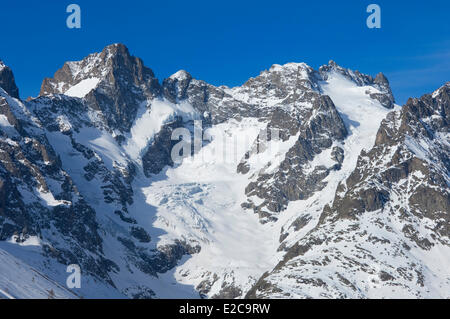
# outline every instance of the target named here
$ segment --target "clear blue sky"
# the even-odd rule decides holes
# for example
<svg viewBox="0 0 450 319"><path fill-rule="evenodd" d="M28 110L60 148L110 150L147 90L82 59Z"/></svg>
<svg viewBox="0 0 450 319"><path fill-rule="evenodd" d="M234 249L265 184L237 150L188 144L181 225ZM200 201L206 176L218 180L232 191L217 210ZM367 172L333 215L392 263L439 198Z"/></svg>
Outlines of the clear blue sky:
<svg viewBox="0 0 450 319"><path fill-rule="evenodd" d="M12 67L23 98L37 95L42 79L50 76L68 60L78 60L90 53L99 51L108 44L120 42L126 44L133 55L141 57L147 66L153 69L158 78L164 78L180 69L186 69L195 77L217 85L239 85L275 63L304 62L316 68L332 59L340 65L374 75L381 71L389 78L398 103L404 103L408 97L430 92L450 80L450 0L402 0L290 1L280 0L272 1L226 0L191 1L141 0L111 1L59 0L19 1L3 1L0 7L1 34L0 39L0 58ZM78 30L67 29L65 22L68 15L65 9L70 2L80 4L82 11L82 28ZM366 6L372 3L380 4L382 11L382 29L371 29L366 28Z"/></svg>

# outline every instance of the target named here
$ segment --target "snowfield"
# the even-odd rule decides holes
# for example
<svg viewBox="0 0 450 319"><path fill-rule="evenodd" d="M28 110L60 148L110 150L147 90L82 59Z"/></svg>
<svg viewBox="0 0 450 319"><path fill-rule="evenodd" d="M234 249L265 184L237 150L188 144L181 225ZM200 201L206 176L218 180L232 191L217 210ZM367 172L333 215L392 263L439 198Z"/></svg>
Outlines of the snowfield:
<svg viewBox="0 0 450 319"><path fill-rule="evenodd" d="M65 95L73 97L83 98L90 92L95 88L100 81L100 79L96 78L91 78L83 80L74 86L71 87L71 88L64 92Z"/></svg>
<svg viewBox="0 0 450 319"><path fill-rule="evenodd" d="M261 225L256 215L243 211L240 206L245 198L244 188L248 182L246 176L236 173L236 167L253 140L265 126L254 119L243 119L240 123L234 120L215 126L208 134L220 136L214 139L192 158L188 158L178 167L165 171L164 176L157 176L151 186L143 190L149 204L157 208L157 219L153 225L167 233L159 237L159 246L180 238L201 243L202 249L199 253L192 256L176 268L175 277L180 283L197 286L214 273L217 277L209 296L217 295L224 282L232 283L243 290L247 289L266 271L275 265L278 260L275 254L277 239L271 225ZM223 149L229 153L224 154Z"/></svg>
<svg viewBox="0 0 450 319"><path fill-rule="evenodd" d="M70 299L79 298L78 296L55 281L49 278L12 255L0 248L0 299L48 299L52 298L57 299Z"/></svg>

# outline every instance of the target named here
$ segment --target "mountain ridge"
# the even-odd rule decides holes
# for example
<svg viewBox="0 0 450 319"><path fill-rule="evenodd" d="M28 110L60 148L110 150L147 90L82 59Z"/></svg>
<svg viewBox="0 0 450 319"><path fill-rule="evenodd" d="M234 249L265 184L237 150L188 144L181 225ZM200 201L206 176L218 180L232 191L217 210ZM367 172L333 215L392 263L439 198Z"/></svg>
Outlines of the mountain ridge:
<svg viewBox="0 0 450 319"><path fill-rule="evenodd" d="M79 264L86 275L86 285L80 293L86 297L113 296L105 291L110 286L116 294L133 298L177 297L242 298L283 297L376 298L378 290L390 296L389 286L409 297L445 296L450 274L418 256L430 254L430 243L443 252L431 258L445 258L448 247L448 83L420 99L412 99L402 108L396 105L387 79L381 72L376 78L343 68L332 61L315 71L305 63L275 65L240 86L220 88L194 78L183 69L159 83L152 70L132 55L122 43L108 46L78 62L68 62L50 79L44 79L40 96L25 102L0 89L0 238L19 244L38 237L43 256L26 260L48 276L69 262ZM402 190L401 178L415 178L411 185L425 179L432 185L424 192L437 192L442 200L430 205L423 190L411 194L412 206L407 205L401 209L412 219L397 219L404 227L392 232L371 227L373 220L387 218L383 210L387 206L395 217L401 210L390 204ZM200 131L203 140L200 149L191 148L180 164L173 159L172 151L180 141L171 137L179 128L191 134ZM336 243L331 252L321 246L334 242L326 239L323 231L356 249L368 244L372 254L347 253L353 259L348 266L338 260L346 248ZM395 271L386 266L387 260L370 242L401 250L398 267ZM405 150L409 157L403 163L399 154L394 162L387 151L394 148ZM374 268L354 266L375 254ZM329 261L315 259L309 255L316 247ZM436 226L436 230L425 230L416 217ZM440 168L424 170L419 178L416 172L418 165ZM46 267L45 264L56 260L59 266ZM414 257L402 245L413 247ZM326 267L330 262L337 265L335 270ZM416 157L433 158L429 163ZM7 244L8 253L18 254ZM388 220L382 224L395 229ZM368 238L363 246L358 238ZM87 232L81 227L84 224L91 228ZM371 287L370 280L376 280L375 288ZM11 76L3 77L11 84Z"/></svg>

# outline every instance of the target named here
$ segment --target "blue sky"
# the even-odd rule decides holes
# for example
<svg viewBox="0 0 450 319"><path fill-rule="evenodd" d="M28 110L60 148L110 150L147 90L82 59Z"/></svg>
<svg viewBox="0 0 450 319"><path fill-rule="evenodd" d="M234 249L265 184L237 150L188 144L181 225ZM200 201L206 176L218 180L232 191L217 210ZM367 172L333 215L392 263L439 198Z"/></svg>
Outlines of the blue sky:
<svg viewBox="0 0 450 319"><path fill-rule="evenodd" d="M4 1L0 8L2 31L0 38L0 58L13 69L22 97L37 95L43 78L49 77L68 60L78 60L90 53L99 51L108 44L120 42L126 44L133 55L141 57L160 79L164 78L180 69L186 69L195 77L216 85L237 86L276 63L305 62L315 68L333 59L340 65L373 75L379 72L385 73L390 81L398 103L403 104L409 96L416 97L434 90L450 79L450 1L444 0L403 0L289 1L282 0L272 1L229 0L225 1L168 1L138 0L116 1L52 0L30 1ZM68 29L65 22L68 15L65 9L71 3L80 4L82 11L82 26L80 30ZM372 3L380 4L382 29L368 29L366 7Z"/></svg>

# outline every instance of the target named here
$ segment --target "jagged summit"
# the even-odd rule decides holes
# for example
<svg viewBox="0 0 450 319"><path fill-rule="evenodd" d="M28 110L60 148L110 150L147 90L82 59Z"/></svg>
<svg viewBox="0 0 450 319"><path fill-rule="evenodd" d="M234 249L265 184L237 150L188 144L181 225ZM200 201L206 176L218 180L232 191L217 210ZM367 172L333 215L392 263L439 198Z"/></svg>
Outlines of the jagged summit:
<svg viewBox="0 0 450 319"><path fill-rule="evenodd" d="M289 63L282 65L275 64L268 70L264 71L258 76L250 79L241 86L230 89L226 87L215 87L201 80L195 80L186 70L180 70L159 84L151 69L144 66L141 59L131 56L125 45L121 44L115 44L105 47L103 52L92 54L80 61L65 63L63 67L55 73L54 77L43 81L40 96L51 94L62 94L87 99L94 109L109 110L110 115L105 113L110 123L114 122L125 131L129 129L132 119L124 114L126 106L128 114L132 116L136 114L139 97L133 93L141 91L148 100L156 97L165 98L173 102L188 100L200 111L210 113L213 121L223 121L223 116L220 111L216 109L217 100L223 100L232 105L240 104L241 113L245 107L248 114L254 112L252 105L257 105L261 107L269 107L281 104L298 104L303 98L310 99L302 96L305 91L320 91L320 82L327 80L331 72L336 72L353 81L359 86L373 86L368 92L372 98L378 99L386 108L393 108L394 101L388 80L380 73L375 79L370 76L338 66L334 61L316 71L305 63ZM109 99L115 100L113 109L106 107L104 102ZM118 125L118 121L125 121L125 126ZM210 105L209 100L214 100L214 105Z"/></svg>
<svg viewBox="0 0 450 319"><path fill-rule="evenodd" d="M389 82L387 78L384 74L380 72L380 73L377 74L374 80L374 84L375 83L382 85L387 85L385 84L389 85Z"/></svg>
<svg viewBox="0 0 450 319"><path fill-rule="evenodd" d="M328 65L324 65L319 68L319 72L324 80L327 80L331 73L335 73L339 74L350 80L354 82L359 86L373 86L377 91L368 91L368 93L372 98L377 100L385 107L389 109L393 108L395 104L395 100L390 87L389 82L386 77L383 73L378 73L374 79L372 76L360 73L359 71L355 71L341 67L334 60L330 60Z"/></svg>
<svg viewBox="0 0 450 319"><path fill-rule="evenodd" d="M299 63L295 62L288 62L290 63L280 64L274 64L270 67L269 72L279 72L284 70L293 69L311 69L311 67L305 63L303 62Z"/></svg>
<svg viewBox="0 0 450 319"><path fill-rule="evenodd" d="M442 96L442 93L448 92L448 90L450 87L450 82L447 82L441 87L435 91L431 94L433 98L437 97L446 97L445 94ZM448 96L448 93L447 94Z"/></svg>
<svg viewBox="0 0 450 319"><path fill-rule="evenodd" d="M145 67L141 59L130 55L127 47L122 44L114 44L104 48L102 52L92 54L80 61L65 63L63 67L56 72L53 78L48 78L43 81L40 96L52 94L62 94L85 99L87 104L93 109L100 110L111 128L123 131L128 131L136 116L139 106L148 99L152 99L160 94L160 86L151 69Z"/></svg>
<svg viewBox="0 0 450 319"><path fill-rule="evenodd" d="M178 71L169 77L169 79L173 80L177 80L181 81L183 80L192 79L192 77L190 73L184 70L180 70Z"/></svg>
<svg viewBox="0 0 450 319"><path fill-rule="evenodd" d="M114 81L117 75L125 76L124 80L130 77L134 79L133 83L145 82L154 78L153 71L148 68L144 67L142 59L131 56L127 47L122 44L113 44L106 47L99 53L94 53L79 61L66 62L61 69L56 72L53 78L45 78L42 84L40 95L57 94L68 94L66 95L76 94L75 89L68 93L67 91L82 82L91 79L96 79L96 84L101 81ZM91 89L95 88L94 84Z"/></svg>
<svg viewBox="0 0 450 319"><path fill-rule="evenodd" d="M0 87L4 89L8 94L15 98L19 98L19 90L17 86L16 85L14 76L12 70L0 60Z"/></svg>

